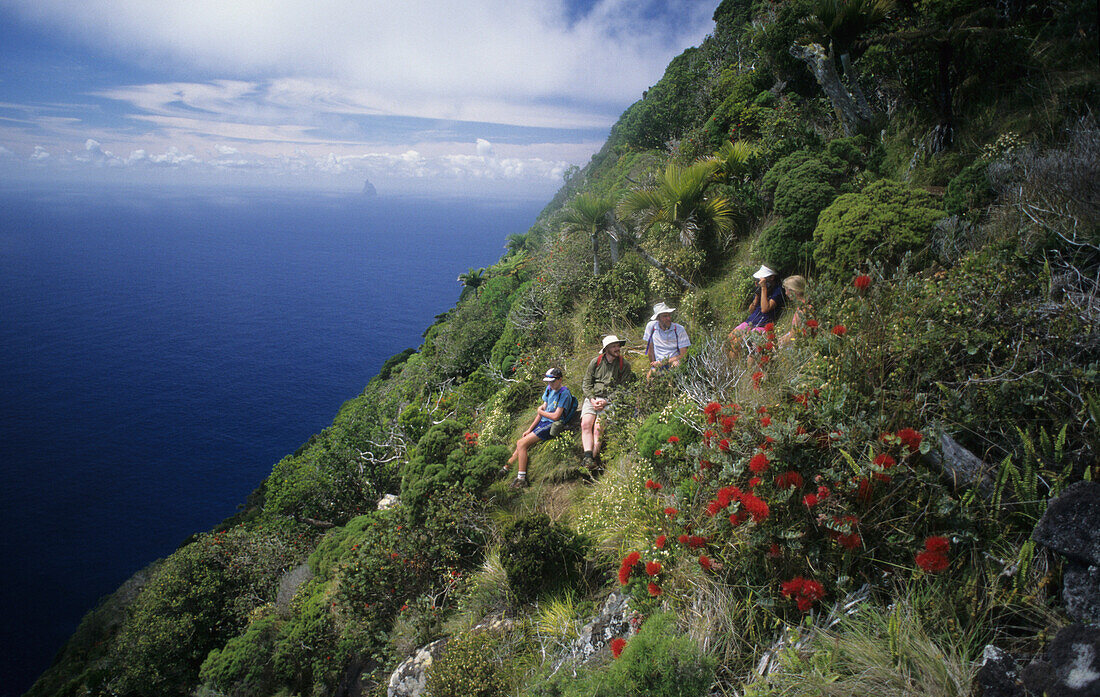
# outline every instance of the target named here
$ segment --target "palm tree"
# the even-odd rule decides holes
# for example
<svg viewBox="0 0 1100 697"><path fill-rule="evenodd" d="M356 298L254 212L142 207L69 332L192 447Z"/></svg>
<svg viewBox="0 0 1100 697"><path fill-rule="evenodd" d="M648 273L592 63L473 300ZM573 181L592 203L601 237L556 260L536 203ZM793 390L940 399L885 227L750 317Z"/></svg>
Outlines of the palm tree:
<svg viewBox="0 0 1100 697"><path fill-rule="evenodd" d="M474 290L476 295L480 293L480 287L487 278L485 275L486 268L480 268L475 271L472 267L465 273L461 274L456 278L465 288L460 296L460 301L470 289Z"/></svg>
<svg viewBox="0 0 1100 697"><path fill-rule="evenodd" d="M724 182L743 177L751 172L753 161L759 152L759 148L748 141L739 140L735 142L727 141L711 156L704 160L715 164L714 180Z"/></svg>
<svg viewBox="0 0 1100 697"><path fill-rule="evenodd" d="M868 126L871 119L871 111L851 64L851 51L859 36L883 21L887 13L896 8L897 0L817 0L803 24L809 44L792 46L791 53L808 65L833 105L847 134L852 135ZM843 84L837 74L837 61L844 78Z"/></svg>
<svg viewBox="0 0 1100 697"><path fill-rule="evenodd" d="M615 207L613 199L589 193L582 193L575 197L569 207L565 209L562 221L566 232L584 231L592 237L593 273L597 277L600 273L598 254L599 250L599 234L608 232L612 224L611 215ZM617 261L617 241L612 235L612 262Z"/></svg>
<svg viewBox="0 0 1100 697"><path fill-rule="evenodd" d="M704 242L707 235L723 236L732 229L734 220L733 205L725 197L706 194L718 166L714 160L703 160L685 168L670 164L664 173L657 176L657 186L630 191L623 198L618 207L619 217L636 219L643 228L658 224L671 228L678 233L681 244L687 248Z"/></svg>

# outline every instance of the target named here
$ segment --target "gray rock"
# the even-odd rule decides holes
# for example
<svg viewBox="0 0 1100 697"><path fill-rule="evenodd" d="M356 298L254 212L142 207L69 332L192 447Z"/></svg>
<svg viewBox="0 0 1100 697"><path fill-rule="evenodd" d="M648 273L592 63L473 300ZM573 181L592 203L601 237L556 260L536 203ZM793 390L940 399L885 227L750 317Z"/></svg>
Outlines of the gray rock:
<svg viewBox="0 0 1100 697"><path fill-rule="evenodd" d="M377 503L377 510L386 510L395 507L400 504L398 496L391 494L385 494Z"/></svg>
<svg viewBox="0 0 1100 697"><path fill-rule="evenodd" d="M314 577L308 563L303 563L283 574L279 581L276 596L276 605L279 610L284 613L288 611L291 602L299 587L305 582Z"/></svg>
<svg viewBox="0 0 1100 697"><path fill-rule="evenodd" d="M1100 625L1100 567L1082 564L1078 562L1069 560L1064 567L1062 596L1065 603L1067 613L1076 621L1087 624Z"/></svg>
<svg viewBox="0 0 1100 697"><path fill-rule="evenodd" d="M635 631L635 625L631 622L639 617L630 607L628 596L616 590L611 592L605 601L599 614L581 628L576 639L570 644L565 653L554 665L555 672L567 661L584 662L610 643L613 638L620 637L629 638Z"/></svg>
<svg viewBox="0 0 1100 697"><path fill-rule="evenodd" d="M440 657L449 638L444 638L433 642L417 650L415 654L401 663L391 675L387 687L387 697L420 697L426 689L427 673L434 661Z"/></svg>
<svg viewBox="0 0 1100 697"><path fill-rule="evenodd" d="M980 687L980 696L985 697L1025 697L1024 689L1018 678L1018 670L1014 659L1008 652L993 645L987 645L983 652L983 662L976 675L975 682Z"/></svg>
<svg viewBox="0 0 1100 697"><path fill-rule="evenodd" d="M1056 498L1049 502L1047 509L1032 534L1032 538L1037 542L1068 557L1093 566L1100 566L1100 484L1087 481L1078 481L1068 487Z"/></svg>
<svg viewBox="0 0 1100 697"><path fill-rule="evenodd" d="M994 490L994 483L990 473L991 467L944 432L940 433L938 441L939 448L930 451L924 458L931 467L939 471L942 477L956 489L972 486L977 486L979 494L984 498L990 498Z"/></svg>
<svg viewBox="0 0 1100 697"><path fill-rule="evenodd" d="M1046 660L1038 659L1025 668L1022 677L1027 688L1032 692L1050 697L1100 697L1100 629L1078 624L1061 629L1048 648Z"/></svg>

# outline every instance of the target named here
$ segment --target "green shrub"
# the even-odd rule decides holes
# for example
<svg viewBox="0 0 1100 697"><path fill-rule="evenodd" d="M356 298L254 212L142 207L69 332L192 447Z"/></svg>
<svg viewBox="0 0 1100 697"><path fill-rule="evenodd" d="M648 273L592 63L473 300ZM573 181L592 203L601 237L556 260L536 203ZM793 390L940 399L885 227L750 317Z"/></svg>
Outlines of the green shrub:
<svg viewBox="0 0 1100 697"><path fill-rule="evenodd" d="M441 658L432 665L428 673L427 688L427 697L502 697L507 694L509 685L498 657L499 646L493 635L486 631L475 631L453 637L449 641Z"/></svg>
<svg viewBox="0 0 1100 697"><path fill-rule="evenodd" d="M310 440L304 449L279 461L265 482L265 510L282 515L313 518L340 524L370 508L382 492L379 487L389 481L389 475L380 476L373 468L366 466L358 451L333 429L327 429Z"/></svg>
<svg viewBox="0 0 1100 697"><path fill-rule="evenodd" d="M668 481L677 480L684 475L684 448L698 440L698 434L686 423L675 416L663 412L651 414L635 432L635 441L639 454L653 465L656 477ZM686 472L690 474L690 467ZM674 453L680 456L675 458Z"/></svg>
<svg viewBox="0 0 1100 697"><path fill-rule="evenodd" d="M511 453L506 446L479 447L466 440L464 427L457 421L447 420L433 426L418 444L415 454L402 469L401 500L416 521L420 521L428 501L434 494L458 488L476 496L481 494L491 485Z"/></svg>
<svg viewBox="0 0 1100 697"><path fill-rule="evenodd" d="M670 62L662 78L649 90L643 98L627 109L613 128L609 141L635 148L648 149L661 149L670 138L676 137L704 114L699 96L705 93L703 86L708 70L705 58L699 49L689 48Z"/></svg>
<svg viewBox="0 0 1100 697"><path fill-rule="evenodd" d="M430 415L422 410L419 405L414 403L409 405L400 412L398 419L398 423L404 433L410 440L417 441L424 436L431 424L431 419Z"/></svg>
<svg viewBox="0 0 1100 697"><path fill-rule="evenodd" d="M594 279L590 295L591 301L586 314L585 324L601 333L606 333L618 327L631 326L641 322L646 315L649 308L647 301L647 267L637 253L625 256L608 272Z"/></svg>
<svg viewBox="0 0 1100 697"><path fill-rule="evenodd" d="M801 270L808 266L813 254L813 242L809 235L804 234L793 224L784 219L767 227L757 239L754 257L759 259L770 267L785 275Z"/></svg>
<svg viewBox="0 0 1100 697"><path fill-rule="evenodd" d="M518 519L502 531L501 560L506 572L511 589L523 603L560 589L574 586L580 580L585 546L582 540L571 530L565 526L552 521L544 513Z"/></svg>
<svg viewBox="0 0 1100 697"><path fill-rule="evenodd" d="M814 235L814 259L819 269L841 276L851 274L864 267L869 259L888 264L896 264L906 252L917 252L925 249L935 224L944 214L931 194L891 180L880 180L865 187L861 192L843 195L821 213Z"/></svg>
<svg viewBox="0 0 1100 697"><path fill-rule="evenodd" d="M951 215L964 215L971 211L981 208L992 202L994 194L988 174L988 163L984 161L978 161L966 167L948 183L944 199L944 209Z"/></svg>

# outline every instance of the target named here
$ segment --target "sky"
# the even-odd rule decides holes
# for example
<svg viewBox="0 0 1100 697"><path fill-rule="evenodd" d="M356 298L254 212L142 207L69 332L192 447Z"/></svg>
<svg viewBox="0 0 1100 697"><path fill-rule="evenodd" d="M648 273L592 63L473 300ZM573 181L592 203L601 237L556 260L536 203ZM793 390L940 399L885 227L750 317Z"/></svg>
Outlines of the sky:
<svg viewBox="0 0 1100 697"><path fill-rule="evenodd" d="M547 194L556 191L570 165L583 166L602 144L617 117L661 76L672 56L700 43L713 28L712 13L720 0L472 0L0 0L0 182L118 182L361 189L368 179L380 192L494 190Z"/></svg>

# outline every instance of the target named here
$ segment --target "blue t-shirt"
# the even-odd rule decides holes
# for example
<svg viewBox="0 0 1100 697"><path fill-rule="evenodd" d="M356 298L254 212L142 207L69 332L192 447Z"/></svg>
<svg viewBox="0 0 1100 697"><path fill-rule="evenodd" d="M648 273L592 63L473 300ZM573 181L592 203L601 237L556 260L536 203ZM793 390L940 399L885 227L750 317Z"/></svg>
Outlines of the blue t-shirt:
<svg viewBox="0 0 1100 697"><path fill-rule="evenodd" d="M558 391L552 391L548 386L544 392L542 399L546 404L545 411L553 412L560 406L564 406L565 398L571 394L567 387L563 385ZM542 417L539 423L539 427L555 421L546 417Z"/></svg>
<svg viewBox="0 0 1100 697"><path fill-rule="evenodd" d="M753 309L746 321L753 327L761 327L770 322L775 322L781 313L785 302L785 295L784 290L781 284L777 284L775 288L769 293L768 298L776 303L771 312L763 313L758 306Z"/></svg>

